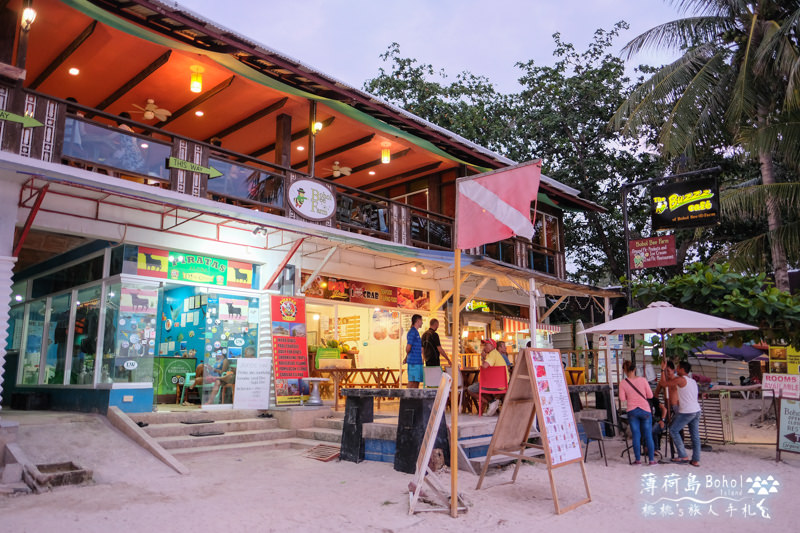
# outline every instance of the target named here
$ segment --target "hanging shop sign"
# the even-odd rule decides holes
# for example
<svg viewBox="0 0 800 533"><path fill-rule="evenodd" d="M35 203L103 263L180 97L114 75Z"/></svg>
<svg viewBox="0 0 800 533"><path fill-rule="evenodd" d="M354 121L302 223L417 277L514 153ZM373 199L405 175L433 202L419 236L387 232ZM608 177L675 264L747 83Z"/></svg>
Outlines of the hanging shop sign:
<svg viewBox="0 0 800 533"><path fill-rule="evenodd" d="M309 376L306 335L305 310L305 300L301 298L273 295L271 301L273 360L276 395L276 405L283 405L299 404L303 401L308 399L307 383L301 379Z"/></svg>
<svg viewBox="0 0 800 533"><path fill-rule="evenodd" d="M488 313L490 312L489 304L487 302L478 300L471 300L466 304L465 309L467 311L474 312L478 311Z"/></svg>
<svg viewBox="0 0 800 533"><path fill-rule="evenodd" d="M301 178L291 172L288 177L289 185L287 189L286 203L290 206L291 212L299 218L304 220L323 223L329 227L336 212L336 196L333 186L319 181Z"/></svg>
<svg viewBox="0 0 800 533"><path fill-rule="evenodd" d="M689 228L713 225L719 223L719 192L715 176L683 182L676 182L654 187L651 191L651 204L653 229L657 231L666 229Z"/></svg>
<svg viewBox="0 0 800 533"><path fill-rule="evenodd" d="M629 263L632 270L664 266L671 266L677 263L676 255L675 240L674 235L669 235L629 241Z"/></svg>
<svg viewBox="0 0 800 533"><path fill-rule="evenodd" d="M788 373L788 364L787 360L788 350L788 346L769 346L769 372L775 374L784 374Z"/></svg>
<svg viewBox="0 0 800 533"><path fill-rule="evenodd" d="M353 303L357 303L388 307L394 307L417 310L428 310L430 303L427 291L396 287L330 277L318 276L305 291L306 296ZM305 284L311 274L301 273L301 286Z"/></svg>
<svg viewBox="0 0 800 533"><path fill-rule="evenodd" d="M137 274L176 281L186 281L221 286L245 288L252 288L254 268L252 264L228 260L211 256L148 248L139 247L137 258Z"/></svg>

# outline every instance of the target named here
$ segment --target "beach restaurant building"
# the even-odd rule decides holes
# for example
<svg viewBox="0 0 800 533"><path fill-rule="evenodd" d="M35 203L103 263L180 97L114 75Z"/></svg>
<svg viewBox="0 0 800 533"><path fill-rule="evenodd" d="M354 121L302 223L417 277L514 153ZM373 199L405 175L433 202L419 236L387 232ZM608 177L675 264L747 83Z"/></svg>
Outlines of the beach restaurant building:
<svg viewBox="0 0 800 533"><path fill-rule="evenodd" d="M150 411L156 404L180 402L183 381L208 361L267 359L270 406L296 402L304 392L303 374L309 351L332 342L347 344L356 367L399 368L411 315L440 318L446 351L467 324L451 325L455 180L515 163L171 2L148 0L11 0L0 7L3 40L0 53L0 332L0 365L4 365L0 391L4 404L15 398L35 397L53 408L103 412L112 405L129 412ZM462 295L498 303L527 319L532 305L546 315L545 296L592 296L606 303L617 294L566 280L563 210L603 210L573 189L543 175L534 220L538 230L533 239L516 238L465 251ZM228 408L235 403L236 389L202 401Z"/></svg>

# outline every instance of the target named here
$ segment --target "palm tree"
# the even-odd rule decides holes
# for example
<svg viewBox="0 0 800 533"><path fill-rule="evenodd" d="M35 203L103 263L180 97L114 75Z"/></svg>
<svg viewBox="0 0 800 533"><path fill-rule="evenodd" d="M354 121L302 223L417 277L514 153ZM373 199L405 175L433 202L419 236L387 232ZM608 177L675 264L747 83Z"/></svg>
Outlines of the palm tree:
<svg viewBox="0 0 800 533"><path fill-rule="evenodd" d="M688 16L651 29L631 41L622 51L630 57L646 47L679 48L684 52L679 59L661 68L635 90L619 109L612 120L615 127L633 135L643 128L656 128L662 154L667 158L694 157L696 146L712 147L718 150L732 149L759 162L763 190L762 197L768 223L767 239L777 288L789 290L788 277L787 244L794 259L798 254L797 237L784 232L779 195L784 191L776 186L775 156L796 168L800 158L800 0L669 0Z"/></svg>

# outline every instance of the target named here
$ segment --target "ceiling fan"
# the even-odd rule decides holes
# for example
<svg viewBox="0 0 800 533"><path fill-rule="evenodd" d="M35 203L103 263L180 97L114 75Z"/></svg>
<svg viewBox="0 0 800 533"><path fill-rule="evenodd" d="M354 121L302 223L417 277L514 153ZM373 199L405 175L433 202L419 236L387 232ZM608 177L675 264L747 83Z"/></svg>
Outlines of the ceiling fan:
<svg viewBox="0 0 800 533"><path fill-rule="evenodd" d="M339 162L335 161L331 168L332 174L333 177L337 178L341 176L348 176L351 174L352 170L350 167L340 166Z"/></svg>
<svg viewBox="0 0 800 533"><path fill-rule="evenodd" d="M151 120L155 118L160 121L164 121L173 114L166 109L157 107L153 99L147 99L145 107L143 107L136 104L131 104L138 109L130 111L133 113L141 113L144 120Z"/></svg>

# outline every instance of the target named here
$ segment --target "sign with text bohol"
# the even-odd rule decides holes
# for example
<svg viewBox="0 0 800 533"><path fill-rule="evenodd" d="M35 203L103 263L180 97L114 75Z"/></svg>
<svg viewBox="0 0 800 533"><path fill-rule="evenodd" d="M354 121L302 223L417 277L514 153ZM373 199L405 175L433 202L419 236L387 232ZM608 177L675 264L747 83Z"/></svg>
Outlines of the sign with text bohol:
<svg viewBox="0 0 800 533"><path fill-rule="evenodd" d="M719 223L719 192L715 176L682 182L674 182L654 187L651 191L652 224L655 231L667 229L688 228L713 225Z"/></svg>
<svg viewBox="0 0 800 533"><path fill-rule="evenodd" d="M676 257L675 238L673 234L668 236L660 236L629 241L629 261L631 270L676 265Z"/></svg>
<svg viewBox="0 0 800 533"><path fill-rule="evenodd" d="M309 376L307 349L305 314L305 302L303 298L299 298L287 296L273 295L271 301L273 359L276 394L276 405L298 404L308 399L307 384L301 380Z"/></svg>

